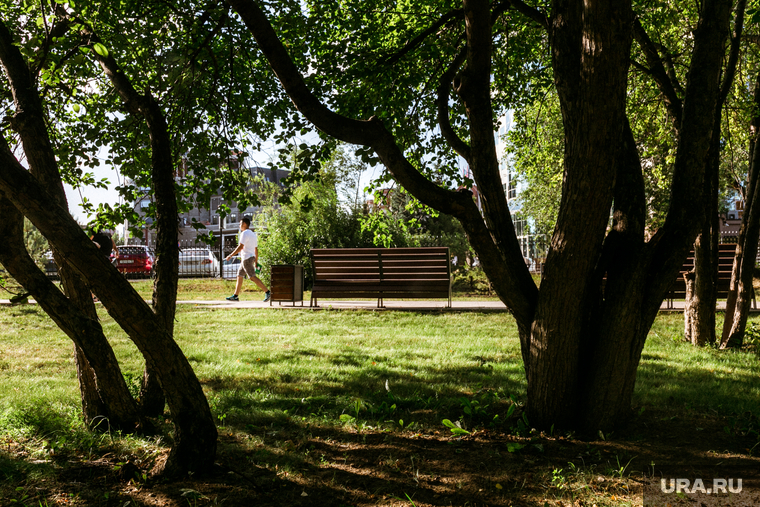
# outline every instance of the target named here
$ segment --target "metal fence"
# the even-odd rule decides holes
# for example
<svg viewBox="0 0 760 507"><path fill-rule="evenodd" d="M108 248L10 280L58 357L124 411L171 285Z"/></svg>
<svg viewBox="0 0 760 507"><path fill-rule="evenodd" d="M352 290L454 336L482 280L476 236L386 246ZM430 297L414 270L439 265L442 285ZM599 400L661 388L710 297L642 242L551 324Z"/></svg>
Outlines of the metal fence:
<svg viewBox="0 0 760 507"><path fill-rule="evenodd" d="M227 262L224 258L233 251L237 245L237 237L232 235L219 238L212 244L193 241L179 241L179 277L206 278L236 278L240 264L239 255Z"/></svg>
<svg viewBox="0 0 760 507"><path fill-rule="evenodd" d="M237 235L226 235L210 244L192 240L179 241L179 260L178 273L180 278L219 278L232 279L236 278L240 263L239 255L228 261L223 260L237 247ZM136 240L132 240L128 244L119 246L120 255L117 259L112 253L112 264L129 279L152 278L155 274L155 253L153 244L146 244ZM58 270L51 254L47 254L44 260L45 274L52 279L58 279Z"/></svg>

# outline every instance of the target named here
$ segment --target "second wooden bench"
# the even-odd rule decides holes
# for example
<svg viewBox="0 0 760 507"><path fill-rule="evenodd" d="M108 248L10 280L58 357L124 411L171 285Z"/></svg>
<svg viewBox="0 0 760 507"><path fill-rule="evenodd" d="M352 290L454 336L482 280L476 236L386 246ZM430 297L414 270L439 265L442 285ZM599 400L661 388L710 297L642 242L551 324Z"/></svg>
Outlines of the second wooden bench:
<svg viewBox="0 0 760 507"><path fill-rule="evenodd" d="M733 265L735 254L736 244L720 244L718 252L718 262L717 299L726 299L729 291ZM686 295L686 282L683 275L694 268L694 251L692 250L684 263L666 298L668 308L674 308L673 299L685 299ZM752 297L752 301L753 309L757 307L755 299L755 294L753 288Z"/></svg>

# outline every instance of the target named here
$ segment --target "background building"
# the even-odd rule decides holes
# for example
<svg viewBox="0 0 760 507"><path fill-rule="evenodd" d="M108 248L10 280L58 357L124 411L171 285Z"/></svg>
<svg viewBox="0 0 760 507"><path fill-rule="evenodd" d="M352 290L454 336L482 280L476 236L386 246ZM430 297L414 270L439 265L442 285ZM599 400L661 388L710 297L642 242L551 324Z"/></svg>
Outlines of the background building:
<svg viewBox="0 0 760 507"><path fill-rule="evenodd" d="M547 238L537 236L531 232L531 220L522 213L522 206L519 198L522 186L512 162L512 158L507 148L506 137L513 124L513 111L509 110L500 119L500 125L498 130L495 134L496 148L499 161L499 171L504 191L507 198L510 211L518 240L521 246L523 257L531 270L539 271L544 260Z"/></svg>
<svg viewBox="0 0 760 507"><path fill-rule="evenodd" d="M262 206L250 206L240 210L237 202L225 200L223 196L223 189L219 188L210 198L208 202L200 202L196 199L195 204L191 209L178 215L179 225L179 238L181 245L195 243L199 232L191 225L194 221L203 224L206 228L200 230L200 235L212 231L217 237L237 234L239 221L244 216L252 216L261 211ZM145 217L146 211L153 203L153 197L145 188L146 194L143 199L136 202L134 208L137 213L144 218L148 226L143 231L143 238L130 237L127 243L153 245L155 241L155 232L151 227L153 219L149 217ZM252 179L260 176L264 181L271 182L283 187L282 180L290 174L288 170L267 168L255 166L249 167L243 166L243 169L250 172ZM225 203L231 210L223 219L218 210ZM177 182L181 184L185 175L181 170L176 177ZM249 190L255 190L255 183L248 185ZM236 157L232 162L237 163Z"/></svg>

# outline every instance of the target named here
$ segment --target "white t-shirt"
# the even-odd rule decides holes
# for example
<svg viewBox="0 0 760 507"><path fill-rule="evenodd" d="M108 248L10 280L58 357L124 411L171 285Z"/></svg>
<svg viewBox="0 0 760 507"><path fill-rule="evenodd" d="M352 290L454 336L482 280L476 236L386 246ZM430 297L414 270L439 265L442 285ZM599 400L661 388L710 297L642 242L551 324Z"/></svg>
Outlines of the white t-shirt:
<svg viewBox="0 0 760 507"><path fill-rule="evenodd" d="M243 244L243 248L241 251L241 261L251 257L255 257L255 250L258 244L256 232L249 229L245 229L247 230L242 231L239 237L239 244Z"/></svg>

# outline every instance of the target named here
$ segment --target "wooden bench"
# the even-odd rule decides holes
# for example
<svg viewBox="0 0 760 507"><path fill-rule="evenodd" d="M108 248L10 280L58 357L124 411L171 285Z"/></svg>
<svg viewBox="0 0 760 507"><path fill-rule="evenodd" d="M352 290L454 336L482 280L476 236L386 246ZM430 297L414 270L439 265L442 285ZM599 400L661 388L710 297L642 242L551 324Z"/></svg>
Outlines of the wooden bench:
<svg viewBox="0 0 760 507"><path fill-rule="evenodd" d="M717 299L727 299L730 286L733 265L735 254L736 244L719 244L718 261ZM694 268L694 251L692 250L683 265L666 298L668 308L673 308L673 299L686 299L686 282L683 275ZM753 288L752 297L753 308L757 308L754 290Z"/></svg>
<svg viewBox="0 0 760 507"><path fill-rule="evenodd" d="M345 249L312 249L310 253L314 277L310 306L318 306L318 298L378 298L378 308L383 307L383 300L390 298L445 298L449 301L447 307L451 308L451 269L449 247L427 247L425 248L367 248Z"/></svg>

